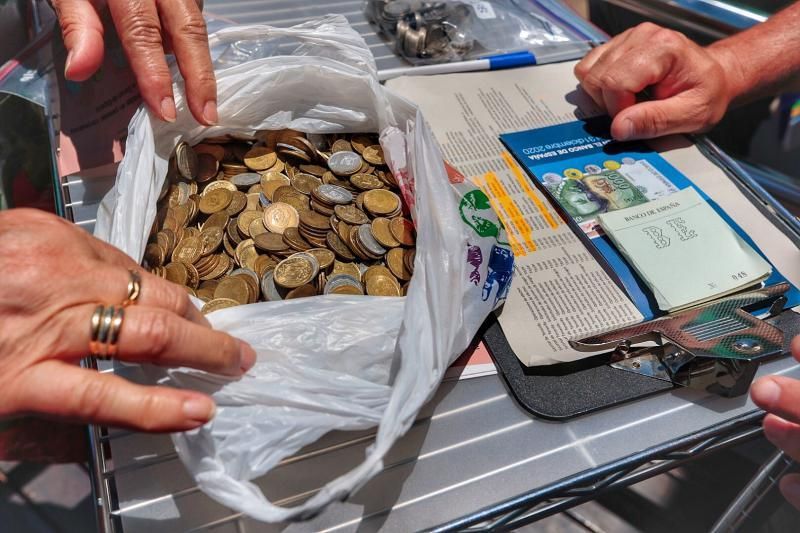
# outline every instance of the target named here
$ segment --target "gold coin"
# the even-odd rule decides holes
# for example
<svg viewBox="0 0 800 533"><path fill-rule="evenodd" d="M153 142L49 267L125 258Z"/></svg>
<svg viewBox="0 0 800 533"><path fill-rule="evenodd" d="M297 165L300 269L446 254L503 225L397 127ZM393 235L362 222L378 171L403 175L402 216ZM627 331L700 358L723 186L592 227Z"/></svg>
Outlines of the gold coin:
<svg viewBox="0 0 800 533"><path fill-rule="evenodd" d="M189 264L194 264L201 255L203 248L199 238L195 237L190 237L184 239L176 245L176 247L172 255L172 260L175 262L181 262Z"/></svg>
<svg viewBox="0 0 800 533"><path fill-rule="evenodd" d="M341 285L331 290L330 294L351 295L364 295L363 291L359 288L352 285Z"/></svg>
<svg viewBox="0 0 800 533"><path fill-rule="evenodd" d="M245 251L251 248L255 249L255 242L251 239L246 239L239 243L236 247L234 256L237 263L241 266L243 266L243 255Z"/></svg>
<svg viewBox="0 0 800 533"><path fill-rule="evenodd" d="M210 226L203 229L199 236L202 248L201 255L205 256L215 252L222 243L224 232L222 228L218 226Z"/></svg>
<svg viewBox="0 0 800 533"><path fill-rule="evenodd" d="M202 227L203 229L214 226L224 228L229 224L230 218L226 211L221 211L215 213L208 217Z"/></svg>
<svg viewBox="0 0 800 533"><path fill-rule="evenodd" d="M345 274L350 276L359 281L363 280L362 279L362 274L360 270L356 264L351 262L341 262L337 260L334 263L332 271L331 276L338 274Z"/></svg>
<svg viewBox="0 0 800 533"><path fill-rule="evenodd" d="M282 237L283 241L290 247L299 251L304 251L313 248L303 237L300 233L298 228L294 227L289 227L283 232Z"/></svg>
<svg viewBox="0 0 800 533"><path fill-rule="evenodd" d="M245 196L247 201L245 210L251 211L256 210L260 210L260 193L249 193Z"/></svg>
<svg viewBox="0 0 800 533"><path fill-rule="evenodd" d="M291 181L291 185L298 191L306 195L308 195L318 186L322 185L322 181L318 177L305 173L295 173L295 174Z"/></svg>
<svg viewBox="0 0 800 533"><path fill-rule="evenodd" d="M210 181L218 174L219 162L213 155L207 154L198 154L198 164L197 181L202 183Z"/></svg>
<svg viewBox="0 0 800 533"><path fill-rule="evenodd" d="M378 189L365 192L363 198L363 203L366 210L378 216L391 214L398 210L401 206L401 201L398 195L386 189Z"/></svg>
<svg viewBox="0 0 800 533"><path fill-rule="evenodd" d="M156 243L151 243L146 246L144 255L144 259L150 268L158 267L163 265L165 259L166 253L165 249L160 246Z"/></svg>
<svg viewBox="0 0 800 533"><path fill-rule="evenodd" d="M224 148L219 145L215 144L199 144L193 147L196 154L199 156L202 154L206 154L210 155L216 159L217 161L221 161L224 157Z"/></svg>
<svg viewBox="0 0 800 533"><path fill-rule="evenodd" d="M233 266L233 263L229 256L222 254L210 256L208 257L214 257L215 261L205 279L217 279L221 277L232 270ZM200 275L200 279L204 279L204 277Z"/></svg>
<svg viewBox="0 0 800 533"><path fill-rule="evenodd" d="M248 232L251 238L255 238L256 236L268 231L264 225L263 221L264 220L260 217L251 222L248 228Z"/></svg>
<svg viewBox="0 0 800 533"><path fill-rule="evenodd" d="M188 269L184 263L177 262L173 262L165 265L165 275L167 280L180 285L188 285L189 275Z"/></svg>
<svg viewBox="0 0 800 533"><path fill-rule="evenodd" d="M237 220L237 227L241 234L248 237L250 236L249 232L249 228L253 221L258 219L262 217L262 213L258 211L245 211L240 214Z"/></svg>
<svg viewBox="0 0 800 533"><path fill-rule="evenodd" d="M248 199L247 195L238 190L232 193L232 199L225 211L229 216L235 216L245 209L247 205Z"/></svg>
<svg viewBox="0 0 800 533"><path fill-rule="evenodd" d="M321 178L327 171L327 169L317 165L313 165L308 164L304 165L300 165L299 169L301 172L310 174L317 177L317 178Z"/></svg>
<svg viewBox="0 0 800 533"><path fill-rule="evenodd" d="M355 135L351 138L350 143L355 151L360 154L362 154L368 146L374 145L373 139L366 135Z"/></svg>
<svg viewBox="0 0 800 533"><path fill-rule="evenodd" d="M355 258L351 250L342 240L337 234L331 231L326 234L326 242L329 249L334 252L336 256L346 261L353 261Z"/></svg>
<svg viewBox="0 0 800 533"><path fill-rule="evenodd" d="M386 264L395 277L403 281L408 281L411 277L411 273L406 266L404 260L404 250L401 248L392 248L386 255Z"/></svg>
<svg viewBox="0 0 800 533"><path fill-rule="evenodd" d="M317 295L317 291L315 286L311 284L307 284L291 290L287 294L285 300L303 298Z"/></svg>
<svg viewBox="0 0 800 533"><path fill-rule="evenodd" d="M401 295L401 288L394 276L389 276L378 274L372 276L366 280L366 291L368 295L375 296L392 296L396 297Z"/></svg>
<svg viewBox="0 0 800 533"><path fill-rule="evenodd" d="M367 215L353 204L347 205L336 205L334 208L334 212L338 218L347 223L353 225L357 225L369 223L369 219Z"/></svg>
<svg viewBox="0 0 800 533"><path fill-rule="evenodd" d="M382 189L384 186L383 180L372 174L358 173L350 176L350 183L357 188L361 190L365 190Z"/></svg>
<svg viewBox="0 0 800 533"><path fill-rule="evenodd" d="M201 197L200 206L200 211L206 214L212 214L226 209L231 202L233 197L232 193L230 190L219 188L206 193Z"/></svg>
<svg viewBox="0 0 800 533"><path fill-rule="evenodd" d="M283 287L291 289L296 288L309 283L314 278L314 267L310 260L303 257L293 256L282 261L275 267L274 274L274 279L275 283Z"/></svg>
<svg viewBox="0 0 800 533"><path fill-rule="evenodd" d="M344 139L340 139L335 141L331 147L331 152L333 153L347 151L352 151L352 147L350 142Z"/></svg>
<svg viewBox="0 0 800 533"><path fill-rule="evenodd" d="M335 260L335 256L334 252L326 248L312 248L305 251L313 256L318 260L320 271L326 270L332 265Z"/></svg>
<svg viewBox="0 0 800 533"><path fill-rule="evenodd" d="M267 272L274 269L278 262L267 255L259 255L255 262L256 273L261 280Z"/></svg>
<svg viewBox="0 0 800 533"><path fill-rule="evenodd" d="M267 252L280 252L288 250L289 246L285 242L281 234L273 233L264 233L258 235L253 238L254 243L257 248Z"/></svg>
<svg viewBox="0 0 800 533"><path fill-rule="evenodd" d="M201 310L201 313L206 314L219 310L232 307L238 306L240 304L236 300L221 298L219 299L214 299L206 303Z"/></svg>
<svg viewBox="0 0 800 533"><path fill-rule="evenodd" d="M379 244L387 248L394 248L400 246L401 243L395 238L390 230L390 226L391 222L390 219L380 217L373 220L370 227L372 236L377 240Z"/></svg>
<svg viewBox="0 0 800 533"><path fill-rule="evenodd" d="M389 227L392 234L395 239L405 246L413 246L415 243L414 227L412 222L404 218L395 218L391 220Z"/></svg>
<svg viewBox="0 0 800 533"><path fill-rule="evenodd" d="M194 265L188 265L184 264L188 272L188 276L186 285L192 289L196 289L199 284L199 274L197 270Z"/></svg>
<svg viewBox="0 0 800 533"><path fill-rule="evenodd" d="M215 190L222 189L229 190L231 193L239 191L234 184L226 180L217 180L219 181L214 181L206 185L205 190L204 188L202 197Z"/></svg>
<svg viewBox="0 0 800 533"><path fill-rule="evenodd" d="M306 211L300 212L299 218L299 222L311 228L323 231L327 231L330 226L330 218L313 211L308 210Z"/></svg>
<svg viewBox="0 0 800 533"><path fill-rule="evenodd" d="M388 276L394 277L390 270L386 267L382 265L375 265L368 267L362 276L365 283L369 281L369 278L377 275Z"/></svg>
<svg viewBox="0 0 800 533"><path fill-rule="evenodd" d="M277 179L269 181L265 183L262 182L262 188L265 195L270 201L274 201L274 196L276 191L280 188L285 187L290 185L289 178L285 178L286 182L284 184L283 180L279 180Z"/></svg>
<svg viewBox="0 0 800 533"><path fill-rule="evenodd" d="M373 165L384 165L385 161L383 151L380 145L373 145L364 149L362 156L364 160Z"/></svg>
<svg viewBox="0 0 800 533"><path fill-rule="evenodd" d="M245 304L249 303L249 298L250 290L246 281L238 276L231 276L221 280L214 292L214 299L224 298L234 300L240 304Z"/></svg>
<svg viewBox="0 0 800 533"><path fill-rule="evenodd" d="M277 154L272 150L264 146L257 146L252 148L246 153L244 155L243 162L249 169L257 171L263 171L272 168L277 160Z"/></svg>
<svg viewBox="0 0 800 533"><path fill-rule="evenodd" d="M304 211L309 209L309 198L305 195L296 190L290 186L284 186L275 190L272 200L275 204L279 202L288 204L293 207L299 212Z"/></svg>
<svg viewBox="0 0 800 533"><path fill-rule="evenodd" d="M270 232L282 234L288 227L297 227L299 223L299 216L297 210L290 205L282 202L278 202L270 205L264 210L263 217L264 225Z"/></svg>
<svg viewBox="0 0 800 533"><path fill-rule="evenodd" d="M258 259L259 255L255 247L256 246L249 246L243 250L240 254L241 262L241 266L250 270L255 270L256 266L256 260Z"/></svg>

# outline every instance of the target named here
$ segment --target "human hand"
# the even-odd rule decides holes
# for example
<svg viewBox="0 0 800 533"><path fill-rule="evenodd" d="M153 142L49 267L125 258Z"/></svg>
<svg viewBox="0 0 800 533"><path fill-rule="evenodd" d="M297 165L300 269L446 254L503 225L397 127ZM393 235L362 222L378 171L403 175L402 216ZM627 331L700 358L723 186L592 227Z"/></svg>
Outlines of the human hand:
<svg viewBox="0 0 800 533"><path fill-rule="evenodd" d="M107 5L132 69L136 77L143 100L155 116L170 122L176 120L176 111L172 88L172 80L164 55L166 50L173 50L181 73L185 81L188 105L194 117L202 124L211 125L218 121L216 83L209 52L207 31L201 11L202 1L190 0L51 0L59 20L68 53L65 74L67 80L84 81L93 75L101 65L104 53L103 28L101 14Z"/></svg>
<svg viewBox="0 0 800 533"><path fill-rule="evenodd" d="M767 376L759 379L752 385L750 394L754 402L769 413L765 418L763 424L765 436L777 447L781 449L795 461L800 461L800 380L778 376ZM796 508L800 510L800 474L790 474L783 477L780 483L780 489L786 499ZM800 335L792 340L791 351L794 358L800 362Z"/></svg>
<svg viewBox="0 0 800 533"><path fill-rule="evenodd" d="M733 57L723 48L702 48L682 34L648 23L643 23L620 34L607 43L594 49L575 66L575 74L583 88L596 103L613 117L611 135L618 140L650 138L676 133L700 132L708 129L720 120L736 94L736 76L737 66ZM648 88L653 99L637 103L637 94Z"/></svg>
<svg viewBox="0 0 800 533"><path fill-rule="evenodd" d="M137 269L141 276L141 293L136 303L126 308L117 343L117 358L129 362L148 362L164 366L187 366L236 377L254 365L256 354L250 346L224 333L215 331L189 300L186 292L178 286L145 272L121 251L92 237L63 219L35 210L15 209L0 213L0 269L3 273L0 298L0 419L25 414L37 414L69 421L126 427L147 431L182 431L201 426L213 417L215 407L211 398L197 392L166 387L137 385L117 376L81 368L74 364L89 352L90 319L98 303L119 304L126 298L130 269Z"/></svg>

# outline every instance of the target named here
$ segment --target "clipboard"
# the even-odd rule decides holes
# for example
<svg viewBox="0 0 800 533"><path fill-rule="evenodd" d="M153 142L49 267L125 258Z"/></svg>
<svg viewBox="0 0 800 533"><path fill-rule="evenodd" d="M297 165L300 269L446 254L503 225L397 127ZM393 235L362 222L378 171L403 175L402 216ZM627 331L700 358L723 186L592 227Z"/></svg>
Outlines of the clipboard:
<svg viewBox="0 0 800 533"><path fill-rule="evenodd" d="M523 408L536 416L553 420L564 420L656 394L689 387L724 396L745 395L760 363L788 355L791 338L800 332L800 315L785 307L782 295L789 287L767 287L735 296L732 304L725 306L726 297L686 313L696 314L703 309L724 308L716 321L702 327L701 333L738 338L742 357L731 367L727 359L694 355L673 372L668 363L692 353L691 342L671 332L656 343L656 350L651 346L632 351L633 345L652 330L669 329L669 325L657 320L608 332L604 336L573 342L597 354L578 361L547 366L529 367L523 365L509 344L496 318L489 319L483 329L484 340L510 392ZM796 245L800 248L800 222L752 179L735 161L704 137L694 137L694 141L704 155L718 165L751 203ZM741 308L749 306L755 308L770 308L764 316L752 316ZM760 345L752 333L759 329L772 339ZM673 323L688 320L682 312L661 320ZM742 329L745 325L734 320L746 314L754 329ZM726 331L724 324L731 324Z"/></svg>

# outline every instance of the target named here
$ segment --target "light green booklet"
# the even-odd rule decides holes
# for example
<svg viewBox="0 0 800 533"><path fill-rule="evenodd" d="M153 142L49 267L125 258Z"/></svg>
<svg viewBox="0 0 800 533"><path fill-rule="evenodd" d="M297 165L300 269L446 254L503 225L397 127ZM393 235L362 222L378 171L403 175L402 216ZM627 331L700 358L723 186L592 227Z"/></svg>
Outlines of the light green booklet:
<svg viewBox="0 0 800 533"><path fill-rule="evenodd" d="M772 267L738 235L693 188L689 187L666 197L636 206L599 215L598 219L605 232L653 292L660 310L674 312L730 294L765 280L771 273Z"/></svg>

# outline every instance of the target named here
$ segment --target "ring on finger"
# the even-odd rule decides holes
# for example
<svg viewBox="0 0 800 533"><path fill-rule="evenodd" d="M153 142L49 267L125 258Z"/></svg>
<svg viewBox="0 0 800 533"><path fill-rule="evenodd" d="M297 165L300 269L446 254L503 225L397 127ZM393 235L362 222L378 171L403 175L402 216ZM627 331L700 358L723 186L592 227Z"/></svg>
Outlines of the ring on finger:
<svg viewBox="0 0 800 533"><path fill-rule="evenodd" d="M141 292L141 276L138 271L131 269L129 271L129 276L130 276L127 288L128 293L126 299L120 305L124 307L135 304L139 297Z"/></svg>
<svg viewBox="0 0 800 533"><path fill-rule="evenodd" d="M93 312L91 319L91 331L89 349L91 355L101 360L106 360L116 355L117 351L117 342L124 317L124 307L120 306L110 306L98 305Z"/></svg>

